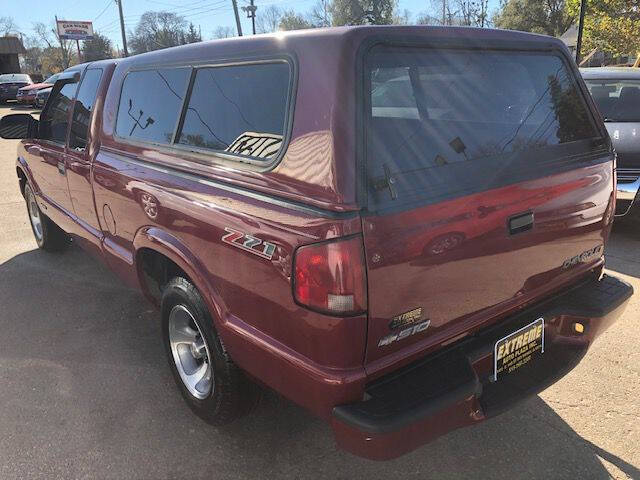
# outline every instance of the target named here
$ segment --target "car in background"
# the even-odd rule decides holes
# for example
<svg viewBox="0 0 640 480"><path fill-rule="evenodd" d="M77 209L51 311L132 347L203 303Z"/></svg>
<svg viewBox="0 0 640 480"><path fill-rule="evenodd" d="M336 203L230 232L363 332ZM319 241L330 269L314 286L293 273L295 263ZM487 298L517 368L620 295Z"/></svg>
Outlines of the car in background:
<svg viewBox="0 0 640 480"><path fill-rule="evenodd" d="M37 95L36 93L35 106L38 108L44 108L44 106L51 92L53 87L47 87L49 88L45 88L38 90Z"/></svg>
<svg viewBox="0 0 640 480"><path fill-rule="evenodd" d="M18 90L16 97L17 102L21 104L36 105L36 95L40 90L52 87L59 75L59 74L52 75L42 82L38 83L33 83L29 85L23 87Z"/></svg>
<svg viewBox="0 0 640 480"><path fill-rule="evenodd" d="M581 69L581 73L594 100L603 118L617 154L617 193L616 214L620 216L627 215L634 217L631 213L633 204L636 203L637 194L640 187L640 131L640 68L618 67L598 67Z"/></svg>
<svg viewBox="0 0 640 480"><path fill-rule="evenodd" d="M0 104L4 103L8 100L16 100L16 96L19 89L25 86L33 84L33 82L30 76L26 74L16 73L11 73L9 74L4 74L0 75Z"/></svg>

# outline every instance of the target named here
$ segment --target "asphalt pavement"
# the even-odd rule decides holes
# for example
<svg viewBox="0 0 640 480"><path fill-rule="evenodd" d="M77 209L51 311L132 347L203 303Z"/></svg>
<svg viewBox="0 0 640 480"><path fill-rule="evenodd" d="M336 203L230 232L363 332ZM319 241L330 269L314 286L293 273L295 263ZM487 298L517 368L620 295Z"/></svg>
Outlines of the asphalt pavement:
<svg viewBox="0 0 640 480"><path fill-rule="evenodd" d="M75 246L62 254L48 254L36 249L15 174L16 141L0 140L0 479L249 479L520 479L640 479L640 324L638 317L640 298L640 229L616 227L606 253L609 271L633 284L637 292L621 319L601 336L579 366L552 387L501 416L471 428L455 431L397 460L380 463L357 458L336 448L328 425L271 391L255 413L226 428L213 428L195 417L183 402L171 376L161 345L159 315L138 293L125 287L112 273ZM15 106L3 106L0 115L29 111Z"/></svg>

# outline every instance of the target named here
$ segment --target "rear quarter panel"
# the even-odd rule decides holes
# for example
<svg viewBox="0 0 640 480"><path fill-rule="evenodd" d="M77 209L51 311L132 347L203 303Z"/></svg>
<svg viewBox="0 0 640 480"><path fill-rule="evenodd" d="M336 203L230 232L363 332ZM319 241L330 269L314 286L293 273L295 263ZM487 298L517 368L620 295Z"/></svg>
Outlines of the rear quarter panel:
<svg viewBox="0 0 640 480"><path fill-rule="evenodd" d="M334 318L308 311L294 303L291 288L291 259L297 246L329 238L356 233L360 230L359 217L350 215L345 218L324 218L313 212L275 204L267 197L262 198L192 175L180 174L144 161L145 157L153 152L138 151L135 159L123 152L102 149L94 162L94 189L100 224L105 226L105 250L109 263L133 284L137 281L136 258L139 247L152 248L162 253L171 248L205 284L197 286L207 298L217 322L240 321L313 363L327 367L346 368L360 366L363 361L366 327L366 317ZM267 259L224 242L222 238L229 232L224 229L232 229L274 244L276 248L273 258ZM236 361L251 372L252 365L244 365L240 353ZM168 242L175 247L162 246Z"/></svg>

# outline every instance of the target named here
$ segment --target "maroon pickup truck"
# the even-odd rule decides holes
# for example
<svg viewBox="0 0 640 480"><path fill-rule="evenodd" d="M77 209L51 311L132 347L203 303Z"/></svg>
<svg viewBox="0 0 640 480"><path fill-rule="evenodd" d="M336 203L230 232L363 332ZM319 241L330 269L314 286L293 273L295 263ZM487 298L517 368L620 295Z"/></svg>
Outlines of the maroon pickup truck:
<svg viewBox="0 0 640 480"><path fill-rule="evenodd" d="M341 448L372 459L394 458L453 429L481 422L555 382L578 363L593 342L620 314L633 291L629 285L603 273L604 249L610 233L615 203L615 158L609 137L567 49L557 39L508 31L425 27L355 27L266 35L201 43L75 67L61 74L38 121L27 115L5 116L0 123L3 138L19 138L17 173L39 247L59 251L73 238L159 307L169 365L189 408L207 421L220 425L252 410L263 386L269 387L328 421Z"/></svg>

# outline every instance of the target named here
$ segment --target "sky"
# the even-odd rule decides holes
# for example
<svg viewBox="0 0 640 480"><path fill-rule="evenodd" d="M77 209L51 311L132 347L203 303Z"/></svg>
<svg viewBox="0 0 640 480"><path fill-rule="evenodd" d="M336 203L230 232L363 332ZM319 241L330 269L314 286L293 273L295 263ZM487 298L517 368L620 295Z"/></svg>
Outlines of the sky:
<svg viewBox="0 0 640 480"><path fill-rule="evenodd" d="M53 25L55 14L61 20L93 21L94 30L109 37L115 47L120 49L122 45L117 4L112 0L39 0L28 2L29 7L24 9L24 4L16 0L0 0L0 16L12 16L18 27L19 31L25 35L32 35L33 22L42 22ZM168 10L183 16L186 20L201 28L203 39L213 38L213 32L217 26L228 26L235 29L235 20L232 7L232 0L122 0L126 31L133 30L138 20L143 13L150 10ZM256 15L260 16L260 8L273 5L303 13L311 9L317 0L255 0L255 4L258 8ZM400 11L409 10L415 18L421 13L430 9L432 0L399 0ZM247 34L251 32L251 23L244 12L240 11L243 33ZM489 0L490 10L497 8L498 0ZM250 3L249 0L237 0L239 8Z"/></svg>

